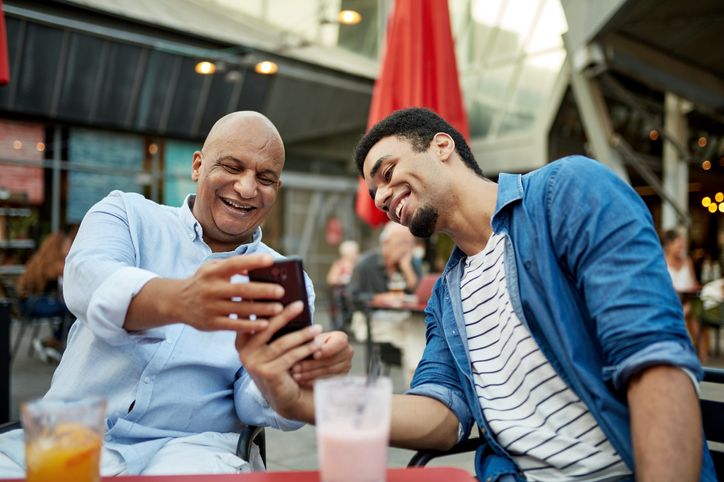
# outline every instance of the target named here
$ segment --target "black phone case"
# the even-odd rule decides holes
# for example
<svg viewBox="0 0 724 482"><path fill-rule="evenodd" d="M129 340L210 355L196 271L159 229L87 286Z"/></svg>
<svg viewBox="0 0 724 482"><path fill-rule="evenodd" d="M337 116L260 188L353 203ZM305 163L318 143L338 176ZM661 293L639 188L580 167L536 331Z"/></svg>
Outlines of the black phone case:
<svg viewBox="0 0 724 482"><path fill-rule="evenodd" d="M279 301L285 306L295 301L299 300L303 301L304 306L303 311L273 335L270 341L286 334L306 327L312 325L311 315L308 302L308 297L304 278L302 260L297 258L276 261L272 266L254 270L250 270L248 274L250 281L275 283L281 285L285 290L285 294Z"/></svg>

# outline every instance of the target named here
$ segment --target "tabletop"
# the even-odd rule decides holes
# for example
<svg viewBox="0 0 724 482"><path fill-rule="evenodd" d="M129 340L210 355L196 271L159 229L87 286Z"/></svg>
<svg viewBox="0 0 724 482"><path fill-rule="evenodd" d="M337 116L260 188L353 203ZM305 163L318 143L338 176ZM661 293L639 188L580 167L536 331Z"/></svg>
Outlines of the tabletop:
<svg viewBox="0 0 724 482"><path fill-rule="evenodd" d="M258 472L238 474L204 475L137 476L102 477L102 482L319 482L319 471L290 471L288 472ZM387 469L386 482L473 482L473 476L464 469L448 467L431 467L427 468L399 468ZM16 482L23 482L19 478Z"/></svg>

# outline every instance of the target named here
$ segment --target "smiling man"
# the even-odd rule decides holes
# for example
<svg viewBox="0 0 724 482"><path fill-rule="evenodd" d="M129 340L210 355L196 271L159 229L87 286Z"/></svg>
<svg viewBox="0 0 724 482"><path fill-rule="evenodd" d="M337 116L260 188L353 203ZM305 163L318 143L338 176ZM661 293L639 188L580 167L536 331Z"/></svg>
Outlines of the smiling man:
<svg viewBox="0 0 724 482"><path fill-rule="evenodd" d="M196 194L190 194L181 207L161 206L133 193L114 191L86 214L65 265L64 294L67 305L78 318L69 335L68 345L46 398L73 398L85 395L103 395L109 400L101 471L102 475L139 474L235 473L259 464L261 460L244 461L234 455L240 431L248 424L291 430L302 425L277 413L261 395L256 384L267 385L265 374L256 374L254 381L242 364L234 343L250 334L276 330L299 313L302 303L294 303L285 308L277 301L283 294L283 288L267 283L231 283L231 276L269 265L282 256L261 242L261 225L274 205L284 164L284 148L278 132L269 120L256 112L238 112L225 116L212 128L201 151L195 153L191 164L193 180L198 183ZM321 373L346 373L351 366L352 351L341 331L323 335L318 325L280 337L272 343L257 347L257 351L286 355L279 366L305 389ZM24 450L22 430L0 435L0 478L24 476ZM310 309L314 309L314 292L310 280L306 278Z"/></svg>
<svg viewBox="0 0 724 482"><path fill-rule="evenodd" d="M647 208L636 193L602 164L579 156L566 158L524 175L501 174L497 184L485 178L461 134L428 109L414 108L396 112L372 128L358 144L354 159L378 208L419 237L446 232L457 245L427 307L427 346L408 393L395 398L392 443L413 448L448 448L467 437L475 421L485 441L476 457L478 479L488 481L620 481L675 481L716 480L702 433L697 392L701 369L684 327L681 306L667 274L663 255Z"/></svg>

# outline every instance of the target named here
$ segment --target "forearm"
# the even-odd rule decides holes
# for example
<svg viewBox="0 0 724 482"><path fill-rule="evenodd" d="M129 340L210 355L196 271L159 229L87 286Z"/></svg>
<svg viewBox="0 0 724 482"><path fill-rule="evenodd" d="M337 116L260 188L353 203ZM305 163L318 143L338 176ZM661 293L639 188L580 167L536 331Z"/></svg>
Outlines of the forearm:
<svg viewBox="0 0 724 482"><path fill-rule="evenodd" d="M393 395L391 433L390 442L392 446L414 450L429 449L448 450L457 443L459 422L454 413L439 401L429 397L413 395Z"/></svg>
<svg viewBox="0 0 724 482"><path fill-rule="evenodd" d="M417 285L419 280L417 274L411 261L403 261L398 265L405 279L405 281L409 290L413 291Z"/></svg>
<svg viewBox="0 0 724 482"><path fill-rule="evenodd" d="M697 394L687 374L677 367L661 365L646 369L629 380L627 395L630 408L631 428L635 464L636 478L638 482L655 481L698 481L700 476L702 453L702 435L701 416Z"/></svg>
<svg viewBox="0 0 724 482"><path fill-rule="evenodd" d="M137 295L133 297L128 309L123 327L126 331L140 331L179 322L181 321L174 311L179 305L176 298L183 289L184 280L154 278L144 285Z"/></svg>

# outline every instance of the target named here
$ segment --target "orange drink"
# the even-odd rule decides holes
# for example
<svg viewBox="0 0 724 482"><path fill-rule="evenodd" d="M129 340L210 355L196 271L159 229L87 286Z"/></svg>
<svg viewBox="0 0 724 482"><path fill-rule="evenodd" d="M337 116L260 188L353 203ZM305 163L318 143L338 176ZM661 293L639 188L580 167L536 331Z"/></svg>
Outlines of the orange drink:
<svg viewBox="0 0 724 482"><path fill-rule="evenodd" d="M40 400L23 404L22 409L26 451L27 481L32 482L51 481L58 482L100 482L100 459L104 429L105 401L102 397L76 400Z"/></svg>
<svg viewBox="0 0 724 482"><path fill-rule="evenodd" d="M50 433L40 437L31 442L26 444L27 477L28 482L54 481L59 482L95 482L100 480L99 473L100 454L102 443L101 437L94 431L79 423L67 423L58 426L54 433Z"/></svg>

